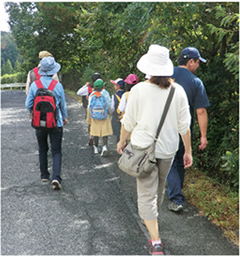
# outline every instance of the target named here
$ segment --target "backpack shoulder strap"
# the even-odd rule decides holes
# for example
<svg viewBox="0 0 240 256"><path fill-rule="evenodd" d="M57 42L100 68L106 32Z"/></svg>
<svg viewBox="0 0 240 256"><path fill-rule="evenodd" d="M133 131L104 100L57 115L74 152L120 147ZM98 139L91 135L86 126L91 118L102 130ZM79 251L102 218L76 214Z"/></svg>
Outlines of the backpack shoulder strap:
<svg viewBox="0 0 240 256"><path fill-rule="evenodd" d="M115 92L116 99L117 97L118 102L120 102L120 98Z"/></svg>
<svg viewBox="0 0 240 256"><path fill-rule="evenodd" d="M37 80L39 80L41 76L40 76L38 72L39 72L38 67L35 67L33 70L34 73Z"/></svg>
<svg viewBox="0 0 240 256"><path fill-rule="evenodd" d="M43 88L44 88L40 79L38 80L35 81L35 82L37 86L38 89Z"/></svg>
<svg viewBox="0 0 240 256"><path fill-rule="evenodd" d="M59 81L53 80L52 80L48 87L48 91L49 90L53 91L55 87L58 82Z"/></svg>

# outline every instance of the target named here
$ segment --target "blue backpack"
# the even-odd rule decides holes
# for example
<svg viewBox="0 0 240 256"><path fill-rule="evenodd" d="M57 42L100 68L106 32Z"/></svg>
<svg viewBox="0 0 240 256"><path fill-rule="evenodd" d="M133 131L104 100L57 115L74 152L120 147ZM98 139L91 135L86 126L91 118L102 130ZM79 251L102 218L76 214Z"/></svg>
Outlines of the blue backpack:
<svg viewBox="0 0 240 256"><path fill-rule="evenodd" d="M103 120L107 118L108 105L105 97L99 92L94 92L91 96L89 107L88 107L90 111L91 117L91 118L101 120Z"/></svg>

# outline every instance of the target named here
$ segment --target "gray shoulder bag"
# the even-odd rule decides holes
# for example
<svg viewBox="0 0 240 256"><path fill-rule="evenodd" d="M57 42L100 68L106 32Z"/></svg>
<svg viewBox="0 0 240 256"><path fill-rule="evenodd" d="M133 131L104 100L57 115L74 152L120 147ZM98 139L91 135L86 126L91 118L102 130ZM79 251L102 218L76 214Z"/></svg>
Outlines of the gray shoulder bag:
<svg viewBox="0 0 240 256"><path fill-rule="evenodd" d="M172 85L169 95L165 104L164 110L158 127L154 142L148 147L142 149L138 147L137 148L131 144L131 142L127 145L123 151L123 153L119 159L118 161L118 165L121 170L134 177L139 178L143 178L149 176L153 170L156 165L157 162L155 156L155 145L166 117L167 113L173 97L175 91L175 87L173 86Z"/></svg>

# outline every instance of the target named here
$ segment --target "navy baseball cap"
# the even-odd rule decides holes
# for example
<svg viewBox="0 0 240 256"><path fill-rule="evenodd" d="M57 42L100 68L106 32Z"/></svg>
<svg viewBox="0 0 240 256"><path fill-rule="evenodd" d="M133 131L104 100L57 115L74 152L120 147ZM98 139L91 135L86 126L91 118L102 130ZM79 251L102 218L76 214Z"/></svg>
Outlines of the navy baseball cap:
<svg viewBox="0 0 240 256"><path fill-rule="evenodd" d="M182 51L180 54L180 58L185 58L192 59L190 58L197 59L198 59L204 63L208 62L207 61L206 59L202 58L199 52L196 48L192 47L188 47L183 50Z"/></svg>

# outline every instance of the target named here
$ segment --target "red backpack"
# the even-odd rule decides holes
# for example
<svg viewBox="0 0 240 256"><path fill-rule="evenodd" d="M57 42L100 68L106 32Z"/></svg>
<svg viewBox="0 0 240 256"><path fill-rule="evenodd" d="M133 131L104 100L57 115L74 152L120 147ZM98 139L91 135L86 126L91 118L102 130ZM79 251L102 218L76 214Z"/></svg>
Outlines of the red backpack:
<svg viewBox="0 0 240 256"><path fill-rule="evenodd" d="M38 89L35 96L34 101L32 113L32 127L38 130L44 130L49 131L54 130L57 126L58 112L56 106L56 99L54 94L53 91L58 81L54 80L52 80L48 88L49 89L45 89L42 84L41 80L36 80L35 82L38 88Z"/></svg>

